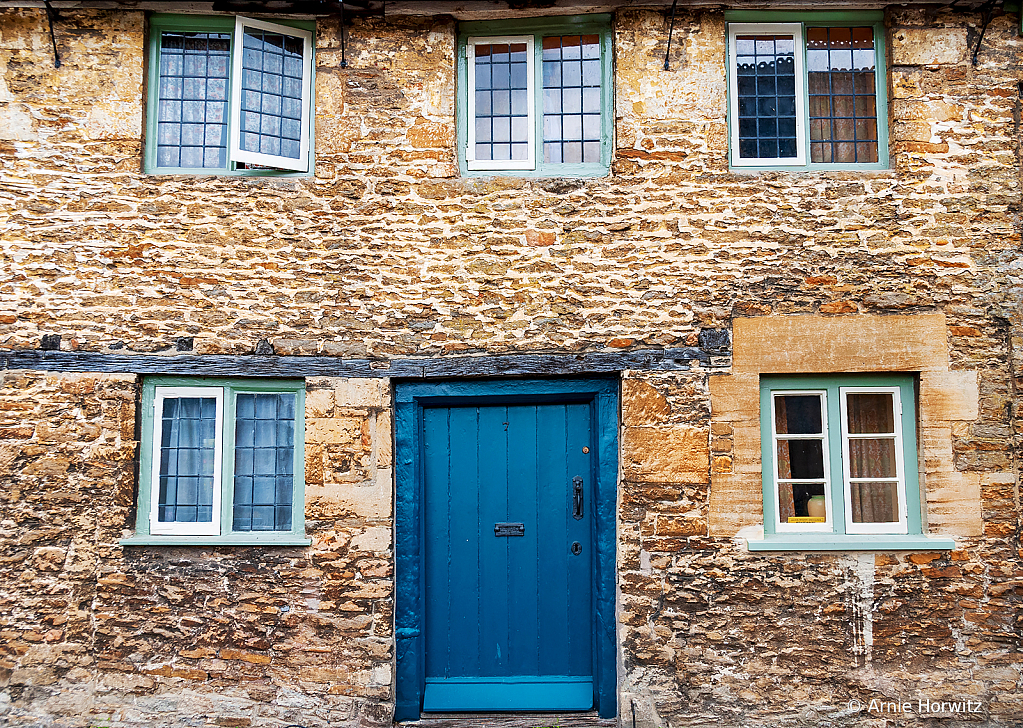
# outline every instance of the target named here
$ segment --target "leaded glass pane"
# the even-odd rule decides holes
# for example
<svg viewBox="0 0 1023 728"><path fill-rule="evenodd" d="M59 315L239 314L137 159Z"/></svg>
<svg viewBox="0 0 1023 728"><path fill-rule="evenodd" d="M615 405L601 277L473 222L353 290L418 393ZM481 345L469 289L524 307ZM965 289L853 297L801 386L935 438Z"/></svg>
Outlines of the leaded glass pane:
<svg viewBox="0 0 1023 728"><path fill-rule="evenodd" d="M797 156L795 102L795 48L794 37L790 35L742 35L736 37L736 74L739 112L738 116L739 158L768 159L793 158Z"/></svg>
<svg viewBox="0 0 1023 728"><path fill-rule="evenodd" d="M225 168L227 164L227 97L231 33L198 33L162 32L161 37L157 138L156 143L157 165L161 167L206 168Z"/></svg>
<svg viewBox="0 0 1023 728"><path fill-rule="evenodd" d="M873 27L844 28L810 27L807 31L807 72L811 151L811 161L819 163L872 163L878 161L878 149L875 82L876 58Z"/></svg>
<svg viewBox="0 0 1023 728"><path fill-rule="evenodd" d="M240 147L243 151L299 159L301 152L301 123L281 123L284 119L301 120L303 80L303 39L250 27L244 29L244 48L242 56L242 95L240 113Z"/></svg>
<svg viewBox="0 0 1023 728"><path fill-rule="evenodd" d="M213 495L216 437L216 398L183 397L164 399L161 415L161 437L157 515L158 521L163 523L186 522L213 522Z"/></svg>
<svg viewBox="0 0 1023 728"><path fill-rule="evenodd" d="M294 482L295 414L295 393L239 393L236 400L235 469L233 527L234 531L290 531L292 524L292 497Z"/></svg>
<svg viewBox="0 0 1023 728"><path fill-rule="evenodd" d="M475 159L480 160L507 160L524 158L529 138L528 119L528 99L529 91L527 43L513 43L509 44L478 44L474 46L475 103Z"/></svg>
<svg viewBox="0 0 1023 728"><path fill-rule="evenodd" d="M556 36L543 38L543 64L544 160L549 163L600 163L602 134L601 97L602 73L599 35Z"/></svg>

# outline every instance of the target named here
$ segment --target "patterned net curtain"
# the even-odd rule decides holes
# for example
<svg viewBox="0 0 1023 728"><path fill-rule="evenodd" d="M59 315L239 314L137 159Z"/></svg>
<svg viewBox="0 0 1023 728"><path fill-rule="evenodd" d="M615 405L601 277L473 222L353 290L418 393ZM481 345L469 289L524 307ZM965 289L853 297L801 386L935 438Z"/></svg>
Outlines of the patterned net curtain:
<svg viewBox="0 0 1023 728"><path fill-rule="evenodd" d="M847 429L849 437L849 488L853 523L893 523L899 521L898 474L896 451L896 423L893 394L888 393L847 393ZM822 400L818 395L788 395L774 397L777 450L779 518L783 524L792 517L807 517L806 502L813 495L831 496L825 492L823 433L821 408Z"/></svg>
<svg viewBox="0 0 1023 728"><path fill-rule="evenodd" d="M889 523L898 521L897 467L895 441L895 424L893 396L887 393L851 394L847 395L849 446L850 497L853 523Z"/></svg>

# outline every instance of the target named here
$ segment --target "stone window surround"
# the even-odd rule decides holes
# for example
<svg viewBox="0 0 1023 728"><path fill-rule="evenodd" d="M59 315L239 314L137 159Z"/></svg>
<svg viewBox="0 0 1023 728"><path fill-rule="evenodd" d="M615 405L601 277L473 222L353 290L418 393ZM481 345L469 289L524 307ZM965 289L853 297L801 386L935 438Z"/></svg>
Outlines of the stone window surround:
<svg viewBox="0 0 1023 728"><path fill-rule="evenodd" d="M763 526L763 498L759 404L760 374L891 372L916 372L919 377L918 413L919 461L923 533L965 537L982 535L981 484L988 482L1001 482L1012 474L957 471L953 465L952 434L955 424L977 420L979 403L978 372L949 369L946 320L943 314L887 316L861 315L844 316L792 315L734 319L733 326L733 364L731 374L710 376L712 426L717 432L730 431L732 436L731 467L711 474L709 531L712 536L735 536L748 527Z"/></svg>

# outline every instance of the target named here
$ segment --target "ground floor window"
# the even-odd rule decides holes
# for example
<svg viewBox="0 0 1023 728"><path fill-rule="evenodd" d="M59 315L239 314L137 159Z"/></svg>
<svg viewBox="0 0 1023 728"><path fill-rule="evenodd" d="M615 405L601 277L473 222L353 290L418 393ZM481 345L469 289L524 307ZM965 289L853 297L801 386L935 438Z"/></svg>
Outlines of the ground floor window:
<svg viewBox="0 0 1023 728"><path fill-rule="evenodd" d="M914 379L911 375L861 376L761 377L761 401L765 530L769 533L856 534L897 534L920 533L919 496L917 468Z"/></svg>
<svg viewBox="0 0 1023 728"><path fill-rule="evenodd" d="M149 378L142 384L141 441L136 539L168 539L174 541L215 540L263 543L304 538L303 500L304 488L304 383L300 380L256 380L200 378Z"/></svg>

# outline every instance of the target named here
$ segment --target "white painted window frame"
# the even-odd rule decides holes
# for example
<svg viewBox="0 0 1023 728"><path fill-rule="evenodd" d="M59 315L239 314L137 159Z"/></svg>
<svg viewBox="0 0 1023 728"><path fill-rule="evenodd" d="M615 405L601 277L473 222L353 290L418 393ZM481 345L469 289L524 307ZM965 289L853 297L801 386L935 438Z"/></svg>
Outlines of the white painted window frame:
<svg viewBox="0 0 1023 728"><path fill-rule="evenodd" d="M232 49L231 101L229 112L230 119L229 124L230 132L229 153L231 161L301 172L309 170L310 120L312 105L312 82L313 32L240 16L236 18ZM240 146L240 110L242 86L242 64L244 49L244 28L254 28L302 39L303 47L302 117L301 122L300 155L297 159L242 150Z"/></svg>
<svg viewBox="0 0 1023 728"><path fill-rule="evenodd" d="M150 481L150 533L154 535L221 535L221 503L224 439L223 433L225 392L223 387L195 387L157 386L154 392L154 410L152 440L152 469ZM186 397L216 398L216 431L214 447L213 501L211 522L198 522L192 523L159 521L159 486L163 403L165 399L188 398Z"/></svg>
<svg viewBox="0 0 1023 728"><path fill-rule="evenodd" d="M843 471L843 486L845 502L846 534L908 534L908 516L906 490L906 466L903 441L903 415L901 399L901 391L899 387L880 386L882 387L840 387L841 409L841 426ZM883 482L888 481L897 483L898 511L899 521L891 523L854 523L852 519L851 488L853 480L851 476L850 440L855 439L879 439L889 437L895 441L896 478L858 478L854 480L866 482ZM894 433L877 434L871 433L860 435L850 434L848 424L848 394L892 394L894 413L893 412Z"/></svg>
<svg viewBox="0 0 1023 728"><path fill-rule="evenodd" d="M775 528L777 533L834 533L833 507L834 491L831 475L830 460L830 444L829 440L827 391L818 389L794 390L771 390L771 414L773 477L772 497L774 502ZM822 523L789 523L781 519L780 501L778 492L780 481L778 449L778 440L818 440L822 441L824 468L824 484L826 508L826 520ZM822 425L822 435L780 435L777 431L776 406L776 398L782 396L819 396L821 405ZM786 482L797 483L819 482L819 479L806 480L792 479L785 479Z"/></svg>
<svg viewBox="0 0 1023 728"><path fill-rule="evenodd" d="M516 36L479 36L469 37L466 41L466 97L467 119L465 161L468 170L534 170L536 166L536 121L535 110L537 90L536 83L534 35L518 35ZM476 125L475 108L475 46L480 45L525 43L527 60L527 160L475 160L475 129Z"/></svg>
<svg viewBox="0 0 1023 728"><path fill-rule="evenodd" d="M805 52L802 23L728 23L728 60L727 77L730 119L730 162L732 167L802 167L807 165L806 155L807 115L805 104L806 93ZM796 128L797 156L788 158L741 158L739 152L739 130L736 39L737 35L792 35L794 43Z"/></svg>

